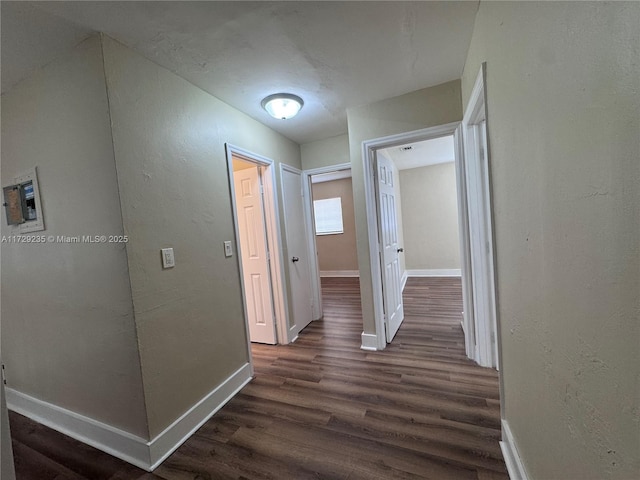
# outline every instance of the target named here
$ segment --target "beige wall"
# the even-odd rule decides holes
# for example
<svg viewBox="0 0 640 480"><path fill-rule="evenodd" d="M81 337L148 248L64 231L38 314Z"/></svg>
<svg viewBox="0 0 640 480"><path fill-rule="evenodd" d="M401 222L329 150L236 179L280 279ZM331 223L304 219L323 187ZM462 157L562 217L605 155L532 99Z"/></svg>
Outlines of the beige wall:
<svg viewBox="0 0 640 480"><path fill-rule="evenodd" d="M516 439L519 452L532 479L636 479L640 470L640 143L640 3L503 3L481 2L463 78L465 103L482 62L487 61L487 106L493 192L498 291L504 390L504 413Z"/></svg>
<svg viewBox="0 0 640 480"><path fill-rule="evenodd" d="M453 162L400 171L401 202L404 207L402 213L406 269L410 270L453 269L460 269L460 248L458 226L457 197L455 165Z"/></svg>
<svg viewBox="0 0 640 480"><path fill-rule="evenodd" d="M9 388L108 424L144 438L148 436L125 244L69 244L48 242L44 244L2 244L2 349ZM4 185L17 175L37 165L46 230L32 235L61 236L90 235L121 235L123 231L100 42L98 37L92 37L81 44L69 55L48 65L2 96L2 181ZM1 234L12 235L2 211Z"/></svg>
<svg viewBox="0 0 640 480"><path fill-rule="evenodd" d="M349 150L349 138L346 134L302 145L301 146L301 154L302 168L306 170L340 164L350 163Z"/></svg>
<svg viewBox="0 0 640 480"><path fill-rule="evenodd" d="M320 271L333 271L358 270L355 228L352 182L351 177L337 180L312 184L312 196L314 201L324 199L341 197L344 233L333 235L317 235L316 239L319 267Z"/></svg>
<svg viewBox="0 0 640 480"><path fill-rule="evenodd" d="M104 47L116 159L125 232L131 237L127 247L150 433L156 435L248 361L237 257L224 258L223 241L234 239L234 233L224 143L228 142L276 161L300 167L300 148L296 144L111 39L104 37ZM176 268L162 271L159 252L162 247L174 247Z"/></svg>
<svg viewBox="0 0 640 480"><path fill-rule="evenodd" d="M361 149L362 141L462 120L460 81L457 80L364 106L347 109L350 153L354 194L358 255L363 313L364 333L375 334L375 327L373 308L373 299L368 242L368 232L364 190L364 175Z"/></svg>

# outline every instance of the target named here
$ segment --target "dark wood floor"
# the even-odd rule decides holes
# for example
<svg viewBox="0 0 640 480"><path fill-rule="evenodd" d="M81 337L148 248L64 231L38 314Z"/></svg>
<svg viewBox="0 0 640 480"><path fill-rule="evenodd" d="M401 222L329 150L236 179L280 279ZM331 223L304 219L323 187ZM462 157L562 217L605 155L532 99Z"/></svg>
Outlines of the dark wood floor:
<svg viewBox="0 0 640 480"><path fill-rule="evenodd" d="M508 479L499 446L500 426L497 373L466 360L461 329L461 289L459 279L411 278L404 291L405 319L394 341L383 352L366 352L359 349L362 326L357 279L323 279L324 320L311 323L294 344L287 346L253 345L256 378L171 456L151 475L13 413L11 423L18 480L77 479L107 480L304 479L457 479Z"/></svg>

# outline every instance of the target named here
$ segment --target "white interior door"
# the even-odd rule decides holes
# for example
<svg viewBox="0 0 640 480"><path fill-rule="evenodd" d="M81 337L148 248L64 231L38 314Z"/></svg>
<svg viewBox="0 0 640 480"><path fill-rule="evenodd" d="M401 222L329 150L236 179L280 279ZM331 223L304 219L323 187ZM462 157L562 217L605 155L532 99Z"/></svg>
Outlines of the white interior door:
<svg viewBox="0 0 640 480"><path fill-rule="evenodd" d="M381 255L384 305L386 337L387 342L391 342L404 318L399 257L401 249L398 243L398 236L396 202L394 185L396 181L391 162L381 155L377 155L377 173L376 178L377 190L379 234L381 246Z"/></svg>
<svg viewBox="0 0 640 480"><path fill-rule="evenodd" d="M285 214L285 226L288 256L286 260L288 267L291 285L293 317L290 321L290 334L293 338L312 321L311 273L310 264L311 259L309 253L304 211L304 202L302 184L302 172L294 168L282 165L281 172L282 189Z"/></svg>
<svg viewBox="0 0 640 480"><path fill-rule="evenodd" d="M269 259L260 174L257 167L253 167L234 172L234 182L235 190L243 276L246 299L245 305L249 326L250 340L254 342L276 344L276 337L275 324L269 266Z"/></svg>

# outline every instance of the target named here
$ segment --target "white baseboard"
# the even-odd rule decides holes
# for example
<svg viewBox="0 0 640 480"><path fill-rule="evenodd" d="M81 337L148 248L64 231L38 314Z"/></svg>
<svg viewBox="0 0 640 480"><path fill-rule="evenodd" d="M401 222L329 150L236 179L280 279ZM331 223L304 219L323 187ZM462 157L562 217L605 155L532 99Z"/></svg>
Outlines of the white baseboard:
<svg viewBox="0 0 640 480"><path fill-rule="evenodd" d="M376 351L379 349L377 348L378 342L376 334L367 334L363 332L361 335L361 349L369 351Z"/></svg>
<svg viewBox="0 0 640 480"><path fill-rule="evenodd" d="M29 396L10 388L6 389L8 408L33 420L145 470L152 471L174 451L223 406L243 387L251 380L251 365L246 363L226 380L197 403L154 439L149 441L90 418Z"/></svg>
<svg viewBox="0 0 640 480"><path fill-rule="evenodd" d="M6 395L7 405L9 409L73 438L143 469L148 470L151 465L147 440L88 417L35 398L10 388L6 388Z"/></svg>
<svg viewBox="0 0 640 480"><path fill-rule="evenodd" d="M408 276L406 269L403 273L401 281L401 290L403 291L406 285L406 284L408 277Z"/></svg>
<svg viewBox="0 0 640 480"><path fill-rule="evenodd" d="M152 471L156 468L172 453L246 385L251 379L251 365L248 362L192 407L149 443L149 448L151 464L148 471Z"/></svg>
<svg viewBox="0 0 640 480"><path fill-rule="evenodd" d="M359 270L331 270L329 271L320 271L320 277L359 277Z"/></svg>
<svg viewBox="0 0 640 480"><path fill-rule="evenodd" d="M500 445L508 472L511 480L529 480L521 458L518 452L516 441L511 431L507 421L503 419L502 422L502 440Z"/></svg>
<svg viewBox="0 0 640 480"><path fill-rule="evenodd" d="M405 270L408 277L461 277L461 269L413 269L411 270Z"/></svg>

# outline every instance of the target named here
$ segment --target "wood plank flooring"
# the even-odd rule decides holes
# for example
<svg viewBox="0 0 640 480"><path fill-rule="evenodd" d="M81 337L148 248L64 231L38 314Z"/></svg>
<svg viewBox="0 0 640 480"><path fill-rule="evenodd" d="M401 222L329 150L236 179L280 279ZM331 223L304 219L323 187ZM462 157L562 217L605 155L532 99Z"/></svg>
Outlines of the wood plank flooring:
<svg viewBox="0 0 640 480"><path fill-rule="evenodd" d="M404 291L405 320L393 342L382 353L359 350L362 325L358 282L352 278L324 278L322 282L324 319L310 324L294 344L287 346L253 345L256 378L174 453L151 475L11 412L11 421L18 480L77 479L133 480L304 479L447 479L508 480L499 446L500 424L497 374L466 359L460 322L462 308L460 279L445 278L410 278Z"/></svg>

